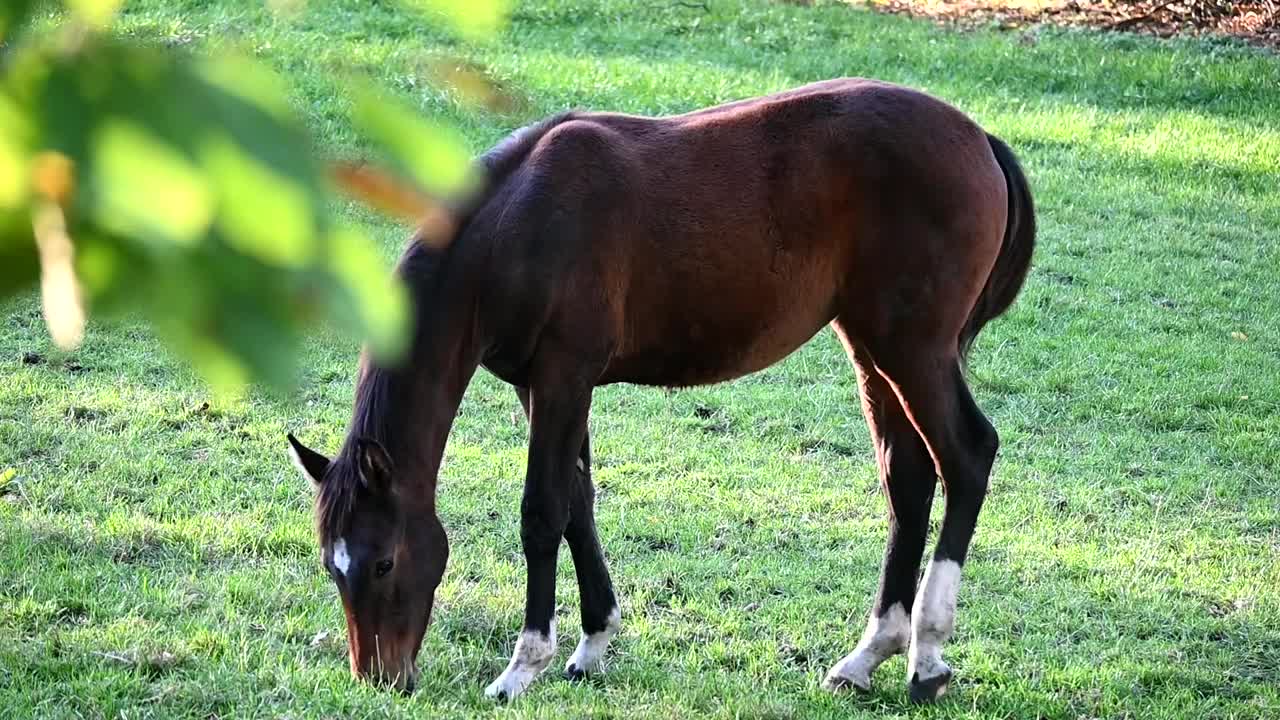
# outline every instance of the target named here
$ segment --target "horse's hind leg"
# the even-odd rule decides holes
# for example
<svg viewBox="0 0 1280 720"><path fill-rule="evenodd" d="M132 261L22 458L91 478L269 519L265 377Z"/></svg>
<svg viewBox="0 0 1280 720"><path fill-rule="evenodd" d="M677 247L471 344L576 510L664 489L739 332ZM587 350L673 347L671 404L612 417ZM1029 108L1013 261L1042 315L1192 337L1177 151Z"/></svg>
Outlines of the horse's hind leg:
<svg viewBox="0 0 1280 720"><path fill-rule="evenodd" d="M576 648L566 664L565 673L569 679L578 680L600 669L607 646L620 629L620 612L609 572L599 540L594 517L595 490L591 478L590 437L584 440L574 491L571 497L570 520L565 532L566 541L569 546L575 567L580 594L582 635Z"/></svg>
<svg viewBox="0 0 1280 720"><path fill-rule="evenodd" d="M868 355L852 342L838 321L835 328L857 370L864 413L872 435L882 486L889 504L889 535L884 558L880 587L865 630L856 648L828 671L823 686L834 691L852 687L865 691L870 689L872 674L886 659L907 649L910 637L910 620L920 565L927 538L929 516L936 482L936 473L932 459L889 384L877 372Z"/></svg>
<svg viewBox="0 0 1280 720"><path fill-rule="evenodd" d="M620 627L620 613L610 575L598 537L594 516L595 489L591 479L591 457L589 430L580 451L574 479L570 486L570 517L564 533L574 563L580 595L582 635L578 645L566 664L565 675L576 681L600 669L606 648ZM516 388L527 418L530 410L528 388Z"/></svg>
<svg viewBox="0 0 1280 720"><path fill-rule="evenodd" d="M931 700L945 693L952 671L942 658L942 647L952 634L960 574L986 493L989 475L998 447L998 434L976 405L968 389L957 358L954 343L937 343L931 353L928 344L909 343L899 339L888 352L871 352L877 369L894 389L911 422L923 438L943 482L946 498L945 513L937 547L914 603L911 621L912 636L908 659L911 698L915 701Z"/></svg>

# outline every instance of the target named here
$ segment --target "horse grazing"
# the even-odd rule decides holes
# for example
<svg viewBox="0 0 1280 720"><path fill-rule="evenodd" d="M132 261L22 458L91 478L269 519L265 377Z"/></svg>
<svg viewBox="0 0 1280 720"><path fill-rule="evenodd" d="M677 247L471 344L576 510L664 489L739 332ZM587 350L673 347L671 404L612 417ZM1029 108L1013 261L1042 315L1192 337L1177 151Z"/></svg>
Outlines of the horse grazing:
<svg viewBox="0 0 1280 720"><path fill-rule="evenodd" d="M509 699L524 691L554 658L557 642L554 591L557 552L563 538L572 554L580 592L582 636L565 669L573 679L595 671L620 624L619 607L597 535L587 420L594 387L609 383L685 386L722 382L766 368L790 354L830 322L854 366L889 508L889 535L879 590L860 643L828 672L824 687L869 689L874 670L891 655L907 651L911 698L926 701L945 693L951 674L941 649L952 633L958 584L997 449L997 433L975 404L962 373L963 355L981 328L1013 303L1029 268L1036 232L1027 182L1011 151L952 106L914 90L864 79L838 79L672 117L573 112L518 130L479 160L488 182L445 248L411 241L396 270L411 293L416 319L409 360L399 367L382 367L363 355L348 436L332 461L289 437L293 458L314 484L322 559L345 605L352 673L409 691L416 677L416 659L447 560L448 542L436 509L437 475L448 433L468 383L479 365L515 387L531 424L520 536L528 567L524 625L508 665L485 693ZM935 553L916 592L937 479L945 489L945 515Z"/></svg>

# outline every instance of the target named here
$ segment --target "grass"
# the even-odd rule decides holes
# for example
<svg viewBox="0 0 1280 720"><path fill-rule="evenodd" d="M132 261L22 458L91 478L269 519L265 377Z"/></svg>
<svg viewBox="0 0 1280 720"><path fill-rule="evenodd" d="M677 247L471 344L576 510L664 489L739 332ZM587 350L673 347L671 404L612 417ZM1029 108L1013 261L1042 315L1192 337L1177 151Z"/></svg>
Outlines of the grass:
<svg viewBox="0 0 1280 720"><path fill-rule="evenodd" d="M886 518L851 370L829 330L779 366L733 384L675 393L618 386L598 391L593 417L601 530L623 603L624 627L603 680L581 687L548 675L511 706L493 707L480 691L504 667L523 612L523 568L517 530L526 433L514 392L482 373L469 391L449 447L439 503L455 549L422 656L421 690L407 699L352 683L346 672L344 626L334 590L319 568L306 488L284 458L287 428L323 450L336 449L348 418L356 346L323 334L308 346L298 395L220 400L131 321L94 322L82 350L66 355L51 348L34 297L18 299L0 312L0 717L594 717L1255 718L1280 715L1280 284L1280 125L1280 58L1220 41L1171 41L1063 30L957 32L842 6L712 2L710 13L667 3L567 0L520 4L500 42L460 45L381 3L317 3L300 17L275 17L257 0L128 3L121 31L200 50L228 43L246 46L286 74L324 152L359 151L338 79L344 70L367 71L423 108L456 119L477 152L522 122L571 106L653 113L681 111L833 76L862 74L918 86L954 102L1015 147L1033 180L1043 230L1036 265L1018 305L981 336L970 366L975 395L1002 433L1003 448L960 596L959 630L947 654L960 674L947 701L923 710L907 706L903 659L889 661L870 696L830 696L817 688L822 673L855 644L875 588ZM419 68L443 52L479 61L530 99L517 119L474 112L421 82ZM561 661L576 638L577 599L567 552L561 554ZM395 251L405 230L350 209Z"/></svg>

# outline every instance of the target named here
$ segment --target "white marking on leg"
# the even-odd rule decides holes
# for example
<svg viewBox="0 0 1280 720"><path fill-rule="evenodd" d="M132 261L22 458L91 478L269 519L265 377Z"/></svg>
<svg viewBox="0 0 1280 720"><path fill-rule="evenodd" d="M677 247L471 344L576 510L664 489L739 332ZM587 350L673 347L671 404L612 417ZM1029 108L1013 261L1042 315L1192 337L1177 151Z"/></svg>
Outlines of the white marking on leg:
<svg viewBox="0 0 1280 720"><path fill-rule="evenodd" d="M556 651L556 621L553 616L550 625L550 631L548 636L536 631L523 631L519 637L509 664L500 676L486 688L485 695L490 698L503 698L510 700L521 694L550 663Z"/></svg>
<svg viewBox="0 0 1280 720"><path fill-rule="evenodd" d="M581 457L579 457L576 464L579 471L585 473L586 471L585 463Z"/></svg>
<svg viewBox="0 0 1280 720"><path fill-rule="evenodd" d="M339 573L345 576L350 566L350 559L344 538L339 538L332 544L332 563Z"/></svg>
<svg viewBox="0 0 1280 720"><path fill-rule="evenodd" d="M566 665L566 672L570 674L581 673L593 673L600 670L605 651L613 637L620 631L620 609L615 606L607 617L605 630L589 634L583 633L579 643Z"/></svg>
<svg viewBox="0 0 1280 720"><path fill-rule="evenodd" d="M859 643L852 652L830 669L822 686L833 691L842 689L850 684L864 691L870 690L872 674L885 660L905 650L910 639L910 620L901 603L894 603L883 615L871 617Z"/></svg>
<svg viewBox="0 0 1280 720"><path fill-rule="evenodd" d="M961 566L953 560L935 560L929 566L916 599L912 620L912 640L908 657L908 679L917 682L922 682L951 673L950 669L941 656L942 645L951 637L954 625L957 593L961 575ZM938 687L939 694L946 689L944 684Z"/></svg>

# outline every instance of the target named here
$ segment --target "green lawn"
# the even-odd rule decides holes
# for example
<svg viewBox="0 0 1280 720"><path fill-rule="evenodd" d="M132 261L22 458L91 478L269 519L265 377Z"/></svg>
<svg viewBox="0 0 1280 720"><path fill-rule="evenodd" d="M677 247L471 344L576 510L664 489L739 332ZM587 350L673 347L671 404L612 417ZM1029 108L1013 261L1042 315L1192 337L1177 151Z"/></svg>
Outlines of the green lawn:
<svg viewBox="0 0 1280 720"><path fill-rule="evenodd" d="M420 689L408 699L355 684L346 673L345 630L335 591L319 566L308 491L284 456L287 428L327 452L337 448L349 416L356 346L331 335L310 342L298 395L221 400L161 349L147 328L128 322L93 322L82 350L67 355L52 348L32 297L0 310L0 468L18 472L0 491L0 717L479 717L758 718L869 717L1257 718L1280 715L1280 56L1225 44L1058 31L960 33L843 6L712 0L710 13L665 2L564 0L520 3L499 42L462 46L383 2L320 1L298 18L276 18L257 0L128 2L122 31L182 47L245 46L285 73L325 152L358 150L338 80L349 69L365 70L423 108L456 119L477 152L519 124L570 106L667 114L840 75L867 75L920 87L955 103L1016 149L1033 183L1041 221L1039 256L1019 303L981 336L970 363L973 389L1004 440L961 594L957 634L948 655L959 675L946 701L924 710L908 706L902 658L886 663L870 696L830 696L817 687L824 671L855 645L877 583L886 517L851 369L829 330L778 367L727 386L673 392L615 386L598 391L592 420L601 531L622 600L624 627L599 682L575 686L550 673L511 706L493 707L481 690L505 665L522 617L524 570L517 529L526 430L514 392L483 373L471 387L451 440L439 500L454 552L421 658ZM420 69L442 52L477 60L530 99L516 119L470 111L423 83ZM577 638L576 590L567 551L561 557L560 668ZM353 209L394 254L406 230Z"/></svg>

